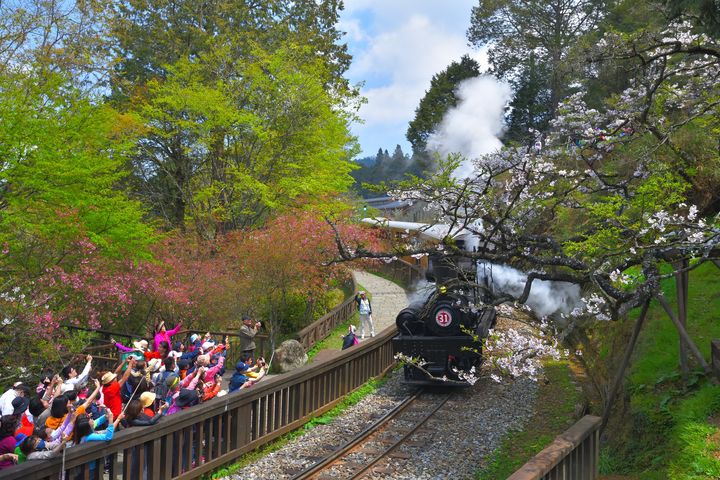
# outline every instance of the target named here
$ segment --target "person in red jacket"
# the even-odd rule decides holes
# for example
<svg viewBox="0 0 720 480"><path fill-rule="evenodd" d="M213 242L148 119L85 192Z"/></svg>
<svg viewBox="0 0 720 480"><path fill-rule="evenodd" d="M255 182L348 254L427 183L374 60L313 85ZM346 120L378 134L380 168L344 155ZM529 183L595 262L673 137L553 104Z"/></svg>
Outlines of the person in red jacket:
<svg viewBox="0 0 720 480"><path fill-rule="evenodd" d="M122 400L121 389L127 380L136 361L133 357L127 357L117 368L114 373L110 372L105 373L101 378L103 398L104 405L112 412L115 417L119 416L122 410ZM127 363L130 363L130 368L127 368L121 378L118 381L117 377L120 372Z"/></svg>

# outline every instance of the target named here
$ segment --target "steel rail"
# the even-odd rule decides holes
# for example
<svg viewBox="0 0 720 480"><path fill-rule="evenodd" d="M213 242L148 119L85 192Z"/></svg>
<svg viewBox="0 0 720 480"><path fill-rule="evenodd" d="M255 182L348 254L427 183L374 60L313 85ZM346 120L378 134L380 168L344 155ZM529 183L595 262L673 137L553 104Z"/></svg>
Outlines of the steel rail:
<svg viewBox="0 0 720 480"><path fill-rule="evenodd" d="M360 444L379 431L408 407L423 393L423 389L419 389L407 397L399 404L376 421L339 448L305 470L295 475L291 480L305 480L314 478L321 472L327 469ZM397 440L359 470L353 473L350 479L361 478L364 474L401 444L428 420L438 410L448 401L450 394L443 399L410 430L406 432Z"/></svg>
<svg viewBox="0 0 720 480"><path fill-rule="evenodd" d="M452 395L448 394L428 413L410 430L404 434L396 442L391 445L382 453L378 455L357 472L356 471L350 479L359 479L365 476L366 472L386 457L413 434L446 403Z"/></svg>
<svg viewBox="0 0 720 480"><path fill-rule="evenodd" d="M316 463L294 476L291 480L305 480L311 478L315 474L323 470L336 460L344 455L357 445L370 436L408 407L412 403L413 403L422 392L422 389L418 389L401 402L375 422L365 429L339 448Z"/></svg>

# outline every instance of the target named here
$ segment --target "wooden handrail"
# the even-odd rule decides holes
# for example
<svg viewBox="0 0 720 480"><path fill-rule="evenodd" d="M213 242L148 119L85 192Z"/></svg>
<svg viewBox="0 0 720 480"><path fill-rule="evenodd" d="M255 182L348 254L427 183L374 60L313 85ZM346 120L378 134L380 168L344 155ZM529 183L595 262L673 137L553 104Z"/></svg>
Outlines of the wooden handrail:
<svg viewBox="0 0 720 480"><path fill-rule="evenodd" d="M351 318L354 313L356 308L355 297L358 292L357 283L353 275L351 278L352 291L352 295L338 306L317 320L301 330L296 335L296 339L302 344L306 351L310 350L317 342L323 339L336 327Z"/></svg>
<svg viewBox="0 0 720 480"><path fill-rule="evenodd" d="M598 477L599 455L599 435L602 419L596 416L586 415L566 431L560 435L548 446L510 476L507 480L537 480L549 478L561 480L594 480Z"/></svg>
<svg viewBox="0 0 720 480"><path fill-rule="evenodd" d="M407 290L411 290L424 276L423 270L419 267L401 259L395 259L390 262L379 262L368 265L367 270L371 272L374 271L378 272L403 286Z"/></svg>
<svg viewBox="0 0 720 480"><path fill-rule="evenodd" d="M196 478L237 458L244 453L270 441L287 432L300 426L313 416L320 415L334 406L346 395L361 386L371 378L379 375L394 363L391 340L396 330L392 325L372 339L352 348L339 352L321 363L306 366L290 373L264 380L251 388L236 392L164 418L156 426L132 428L118 432L111 442L91 442L70 448L65 453L64 464L70 478L87 478L101 476L104 463L108 457L111 466L110 479L142 477L144 471L149 479L185 479ZM57 479L63 466L63 459L59 457L44 461L30 461L0 472L0 480L15 480L31 478L41 480ZM96 467L91 475L92 464Z"/></svg>

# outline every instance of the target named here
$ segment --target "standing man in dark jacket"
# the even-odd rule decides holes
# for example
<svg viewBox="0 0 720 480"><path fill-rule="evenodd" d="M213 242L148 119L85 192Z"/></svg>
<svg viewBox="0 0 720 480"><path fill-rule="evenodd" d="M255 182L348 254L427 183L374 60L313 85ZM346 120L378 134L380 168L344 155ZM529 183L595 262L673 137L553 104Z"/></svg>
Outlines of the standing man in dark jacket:
<svg viewBox="0 0 720 480"><path fill-rule="evenodd" d="M249 354L253 359L255 358L254 353L256 346L254 340L254 338L262 324L258 321L253 321L249 316L245 315L243 318L243 325L239 328L240 346L241 354Z"/></svg>

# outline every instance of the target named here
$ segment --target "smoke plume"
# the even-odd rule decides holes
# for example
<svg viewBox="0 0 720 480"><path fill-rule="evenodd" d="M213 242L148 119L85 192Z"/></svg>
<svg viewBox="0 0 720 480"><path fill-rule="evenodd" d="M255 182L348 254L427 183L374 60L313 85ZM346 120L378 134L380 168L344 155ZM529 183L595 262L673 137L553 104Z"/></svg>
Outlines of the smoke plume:
<svg viewBox="0 0 720 480"><path fill-rule="evenodd" d="M565 282L557 282L534 280L526 304L540 317L547 316L558 313L569 313L580 302L580 286ZM508 266L492 264L482 264L478 266L478 282L482 283L485 278L496 293L506 293L516 297L520 296L524 289L527 275L520 271Z"/></svg>
<svg viewBox="0 0 720 480"><path fill-rule="evenodd" d="M442 157L452 153L460 153L465 159L454 173L455 178L466 178L471 176L474 170L471 160L499 149L502 145L497 136L503 131L503 117L505 106L511 98L511 90L509 86L490 76L482 76L465 80L459 84L456 93L458 105L447 112L438 128L429 138L427 144L429 150L438 152Z"/></svg>

